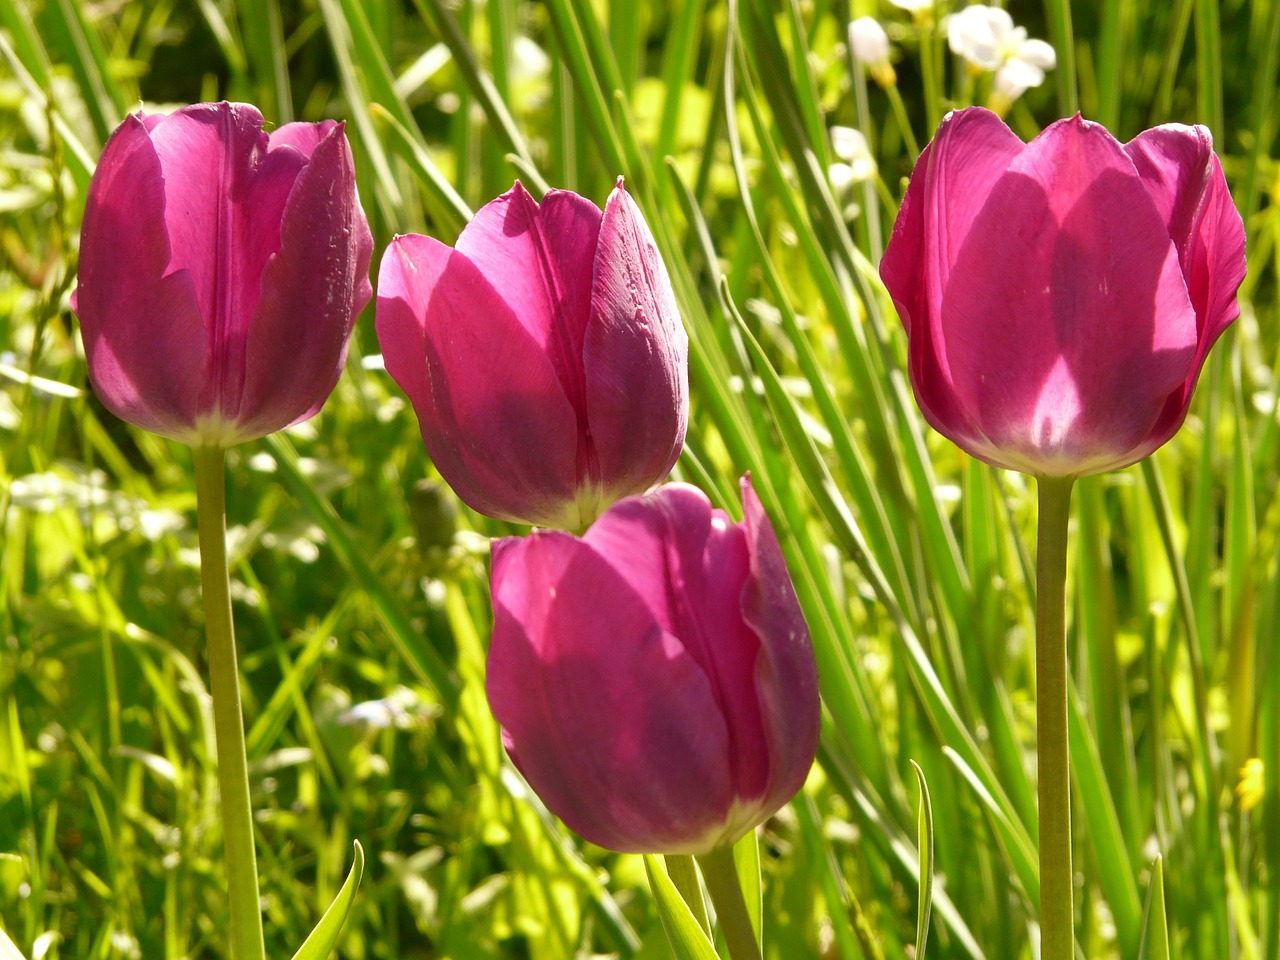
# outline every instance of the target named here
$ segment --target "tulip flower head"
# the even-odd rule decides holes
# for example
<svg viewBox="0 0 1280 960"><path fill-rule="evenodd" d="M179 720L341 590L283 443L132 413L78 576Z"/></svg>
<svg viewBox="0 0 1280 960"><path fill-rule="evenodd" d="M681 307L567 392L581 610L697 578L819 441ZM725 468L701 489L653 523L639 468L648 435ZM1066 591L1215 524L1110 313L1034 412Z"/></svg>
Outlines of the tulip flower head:
<svg viewBox="0 0 1280 960"><path fill-rule="evenodd" d="M549 808L585 839L616 851L698 854L732 843L782 807L801 788L814 759L819 731L819 704L815 665L809 636L772 528L747 479L742 484L745 520L735 525L695 487L673 483L615 504L580 538L554 530L496 542L493 549L492 592L495 618L487 674L488 698L512 759Z"/></svg>
<svg viewBox="0 0 1280 960"><path fill-rule="evenodd" d="M466 503L483 514L519 522L580 530L618 498L645 491L666 476L682 449L688 415L687 342L665 267L642 215L619 181L603 212L590 201L569 191L551 190L539 205L520 184L479 210L452 247L417 234L396 237L383 256L379 280L377 326L387 369L414 405L429 454L440 473Z"/></svg>
<svg viewBox="0 0 1280 960"><path fill-rule="evenodd" d="M1159 126L1122 145L1102 126L1076 117L1056 122L1026 145L992 113L973 107L947 116L916 165L880 269L907 331L910 377L920 407L930 424L969 453L989 463L1040 476L1076 477L1118 469L1146 457L1171 438L1183 421L1207 351L1238 314L1236 291L1245 274L1244 231L1205 127Z"/></svg>
<svg viewBox="0 0 1280 960"><path fill-rule="evenodd" d="M279 430L316 414L341 374L354 319L370 298L371 235L359 202L351 153L341 122L291 123L267 134L261 114L251 105L223 103L190 105L170 115L130 115L113 134L103 152L88 192L80 249L79 283L71 304L80 318L90 378L103 404L123 420L194 446L226 447Z"/></svg>

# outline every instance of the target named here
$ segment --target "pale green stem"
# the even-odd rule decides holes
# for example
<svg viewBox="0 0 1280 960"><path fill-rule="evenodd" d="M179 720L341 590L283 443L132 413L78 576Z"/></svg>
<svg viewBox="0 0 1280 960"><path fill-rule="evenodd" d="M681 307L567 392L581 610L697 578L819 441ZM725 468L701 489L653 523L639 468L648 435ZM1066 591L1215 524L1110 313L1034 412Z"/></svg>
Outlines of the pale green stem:
<svg viewBox="0 0 1280 960"><path fill-rule="evenodd" d="M909 154L909 158L913 165L921 152L912 128L902 96L896 84L885 87L885 92L889 100L898 126Z"/></svg>
<svg viewBox="0 0 1280 960"><path fill-rule="evenodd" d="M265 954L238 673L230 593L225 530L225 450L217 447L194 448L202 590L206 623L208 661L213 708L230 917L229 930L232 960L264 960Z"/></svg>
<svg viewBox="0 0 1280 960"><path fill-rule="evenodd" d="M1068 731L1068 668L1065 635L1065 593L1068 523L1073 479L1040 477L1038 481L1039 505L1037 564L1036 653L1039 832L1041 960L1074 960L1070 777Z"/></svg>
<svg viewBox="0 0 1280 960"><path fill-rule="evenodd" d="M716 911L718 924L725 938L732 960L761 960L761 951L753 929L737 872L732 845L723 845L697 858Z"/></svg>
<svg viewBox="0 0 1280 960"><path fill-rule="evenodd" d="M669 877L703 931L710 934L710 925L704 900L693 857L689 855L667 854L664 859Z"/></svg>
<svg viewBox="0 0 1280 960"><path fill-rule="evenodd" d="M935 13L936 5L925 10L914 12L915 20L920 33L920 65L925 97L926 114L930 131L936 130L941 118L941 108L944 98L938 72L939 63L937 55L938 39Z"/></svg>

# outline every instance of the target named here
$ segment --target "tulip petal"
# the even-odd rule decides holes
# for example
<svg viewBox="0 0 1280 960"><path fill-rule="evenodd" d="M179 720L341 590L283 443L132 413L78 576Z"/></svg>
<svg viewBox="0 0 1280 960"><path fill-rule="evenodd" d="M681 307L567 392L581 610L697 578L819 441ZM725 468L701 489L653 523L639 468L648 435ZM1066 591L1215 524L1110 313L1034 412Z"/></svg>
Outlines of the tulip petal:
<svg viewBox="0 0 1280 960"><path fill-rule="evenodd" d="M501 541L494 545L492 583L494 623L486 683L489 700L516 765L554 813L589 841L623 852L702 853L715 841L732 804L726 728L705 675L685 649L656 622L648 608L607 560L587 543L564 533L551 532Z"/></svg>
<svg viewBox="0 0 1280 960"><path fill-rule="evenodd" d="M620 182L606 204L595 260L591 294L591 317L585 339L586 411L599 477L624 480L627 492L641 490L663 479L677 460L683 445L688 414L687 354L689 342L681 321L668 274L641 212Z"/></svg>
<svg viewBox="0 0 1280 960"><path fill-rule="evenodd" d="M513 310L505 293L499 293L468 257L431 238L409 235L396 238L383 256L379 277L377 329L389 373L408 395L418 414L428 453L444 478L469 506L488 515L523 522L556 522L566 503L573 503L578 482L573 472L578 440L575 413L542 349Z"/></svg>
<svg viewBox="0 0 1280 960"><path fill-rule="evenodd" d="M221 407L228 344L242 358L243 333L236 322L247 323L248 315L237 312L246 293L256 302L256 287L263 257L252 267L253 256L243 243L253 235L245 229L246 197L250 173L267 144L261 114L250 105L225 103L191 105L157 120L149 131L162 167L165 187L165 216L170 247L170 269L190 272L207 332L212 376L206 376L202 407L207 412ZM231 395L238 400L240 374L238 369ZM286 195L292 180L290 176L279 192ZM255 288L249 295L246 286Z"/></svg>
<svg viewBox="0 0 1280 960"><path fill-rule="evenodd" d="M517 180L512 190L482 207L460 235L455 246L500 293L531 338L548 357L583 427L585 410L582 361L583 341L590 310L590 279L602 213L592 202L569 191L551 190L539 206Z"/></svg>
<svg viewBox="0 0 1280 960"><path fill-rule="evenodd" d="M200 408L200 394L206 355L206 335L191 274L185 270L170 271L170 249L165 217L165 182L161 165L142 118L130 116L112 136L103 153L88 194L82 234L79 285L72 302L80 319L90 375L99 398L114 414L141 427L175 439L190 440Z"/></svg>
<svg viewBox="0 0 1280 960"><path fill-rule="evenodd" d="M817 670L808 628L794 590L776 534L747 476L741 482L746 542L751 569L742 592L741 605L744 621L761 640L754 681L759 700L763 729L768 745L770 781L763 815L768 816L790 800L803 786L818 746L821 718Z"/></svg>
<svg viewBox="0 0 1280 960"><path fill-rule="evenodd" d="M261 435L312 416L322 406L343 371L351 328L373 293L368 275L374 242L358 200L352 156L341 124L330 124L328 135L315 145L309 160L297 175L281 214L258 225L258 234L266 234L265 223L279 223L278 251L270 256L261 272L261 296L245 339L243 393L236 410L244 437ZM292 162L301 156L299 149L275 148L275 140L261 168ZM259 176L250 187L252 197L265 177Z"/></svg>
<svg viewBox="0 0 1280 960"><path fill-rule="evenodd" d="M333 120L325 120L317 123L309 122L291 122L277 128L269 134L269 153L285 148L293 148L309 159L320 144L330 137L334 129L344 126Z"/></svg>
<svg viewBox="0 0 1280 960"><path fill-rule="evenodd" d="M187 106L155 124L150 133L165 174L166 217L171 245L171 268L190 270L209 335L211 365L202 406L224 422L236 422L236 438L244 439L277 429L289 420L264 420L257 397L251 399L248 417L260 420L251 426L242 422L241 405L246 388L249 327L258 309L267 262L281 247L282 216L300 173L308 163L302 150L270 150L260 113L250 105L223 103ZM269 381L254 388L280 399L294 399ZM346 186L341 194L334 192L330 206L348 206L352 187ZM292 321L277 328L291 327L296 338L305 328L294 312ZM312 230L329 229L322 215L309 224ZM327 241L330 235L316 232L315 242ZM294 264L297 271L308 270L305 264ZM288 368L275 367L272 377ZM285 136L301 135L296 128Z"/></svg>
<svg viewBox="0 0 1280 960"><path fill-rule="evenodd" d="M941 304L946 280L994 184L1026 146L997 116L978 107L947 114L932 142L921 152L880 267L880 274L898 310L910 341L909 370L925 418L946 435L949 431L941 425L958 421L962 415L955 407L951 373L938 336L937 305Z"/></svg>
<svg viewBox="0 0 1280 960"><path fill-rule="evenodd" d="M1213 152L1211 135L1206 128L1170 124L1145 131L1123 148L1133 162L1161 216L1178 251L1191 302L1195 308L1200 331L1200 347L1194 369L1197 374L1205 355L1218 337L1239 314L1235 293L1246 273L1244 224L1230 197L1220 162Z"/></svg>
<svg viewBox="0 0 1280 960"><path fill-rule="evenodd" d="M722 511L714 510L705 494L688 484L668 483L646 496L623 499L594 523L583 538L605 556L626 560L615 565L619 574L639 596L665 632L679 638L711 683L728 731L733 762L734 794L743 799L759 798L768 787L770 754L761 724L761 708L756 691L756 676L761 640L743 620L743 584L751 570L747 540L742 528L730 522Z"/></svg>
<svg viewBox="0 0 1280 960"><path fill-rule="evenodd" d="M1167 229L1125 153L1105 129L1077 118L1054 124L1025 149L987 196L948 277L936 336L942 344L955 393L974 434L961 444L998 464L1042 475L1081 475L1124 466L1147 454L1146 441L1168 398L1186 380L1196 349L1195 315Z"/></svg>

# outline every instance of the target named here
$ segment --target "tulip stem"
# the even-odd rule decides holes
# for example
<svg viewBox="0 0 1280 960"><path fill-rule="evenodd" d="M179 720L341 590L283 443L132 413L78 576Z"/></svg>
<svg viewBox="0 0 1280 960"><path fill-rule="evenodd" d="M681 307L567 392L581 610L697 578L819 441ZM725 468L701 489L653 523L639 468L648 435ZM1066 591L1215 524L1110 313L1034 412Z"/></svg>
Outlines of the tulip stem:
<svg viewBox="0 0 1280 960"><path fill-rule="evenodd" d="M762 955L750 918L738 875L732 845L724 845L697 857L713 904L716 910L718 924L725 938L732 960L761 960Z"/></svg>
<svg viewBox="0 0 1280 960"><path fill-rule="evenodd" d="M1073 960L1073 885L1068 717L1068 669L1065 632L1065 594L1068 525L1073 478L1039 477L1038 482L1039 506L1037 564L1036 649L1038 772L1041 960Z"/></svg>
<svg viewBox="0 0 1280 960"><path fill-rule="evenodd" d="M208 660L213 709L230 918L231 956L236 960L264 960L265 955L244 734L231 603L225 529L225 452L221 447L194 447L202 591L206 624Z"/></svg>
<svg viewBox="0 0 1280 960"><path fill-rule="evenodd" d="M706 908L693 857L689 855L668 854L664 858L665 864L669 877L701 928L709 934L710 926Z"/></svg>

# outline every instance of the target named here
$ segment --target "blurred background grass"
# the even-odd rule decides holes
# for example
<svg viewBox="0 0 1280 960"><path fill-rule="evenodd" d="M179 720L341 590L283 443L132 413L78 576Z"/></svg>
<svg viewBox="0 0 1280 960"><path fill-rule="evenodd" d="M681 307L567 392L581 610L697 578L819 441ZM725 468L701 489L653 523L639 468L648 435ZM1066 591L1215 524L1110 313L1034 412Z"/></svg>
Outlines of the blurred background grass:
<svg viewBox="0 0 1280 960"><path fill-rule="evenodd" d="M933 957L1031 958L1036 894L1030 543L1035 501L1026 479L973 463L922 425L903 374L904 336L874 272L913 156L945 109L984 100L991 83L955 62L936 23L884 4L819 0L680 0L610 4L579 0L0 0L0 923L29 958L223 957L226 917L199 610L192 471L187 450L115 422L90 394L69 300L86 185L102 143L126 112L222 98L255 101L270 121L345 117L379 251L395 232L426 231L451 243L472 210L521 179L535 192L567 186L601 203L619 173L647 214L670 269L692 343L691 440L677 470L735 513L735 478L748 469L778 528L817 647L825 703L823 749L807 790L763 830L767 957L906 958L915 950L915 759L927 774L937 826ZM1013 19L1056 45L1059 68L1015 104L1008 119L1023 137L1077 108L1125 139L1160 121L1210 124L1250 236L1242 318L1211 357L1185 429L1148 464L1079 484L1069 591L1080 944L1086 958L1137 958L1151 863L1161 854L1173 958L1280 958L1280 464L1276 428L1278 171L1274 149L1280 0L1016 1ZM487 537L513 531L465 510L432 473L406 401L382 370L370 310L358 326L347 375L315 421L232 452L229 499L234 579L269 953L289 956L340 885L356 837L370 862L339 953L350 958L667 956L639 861L581 845L543 810L506 761L483 695ZM856 15L877 16L893 38L902 110L848 56L844 27ZM855 185L832 173L834 124L861 129L879 166L876 178Z"/></svg>

